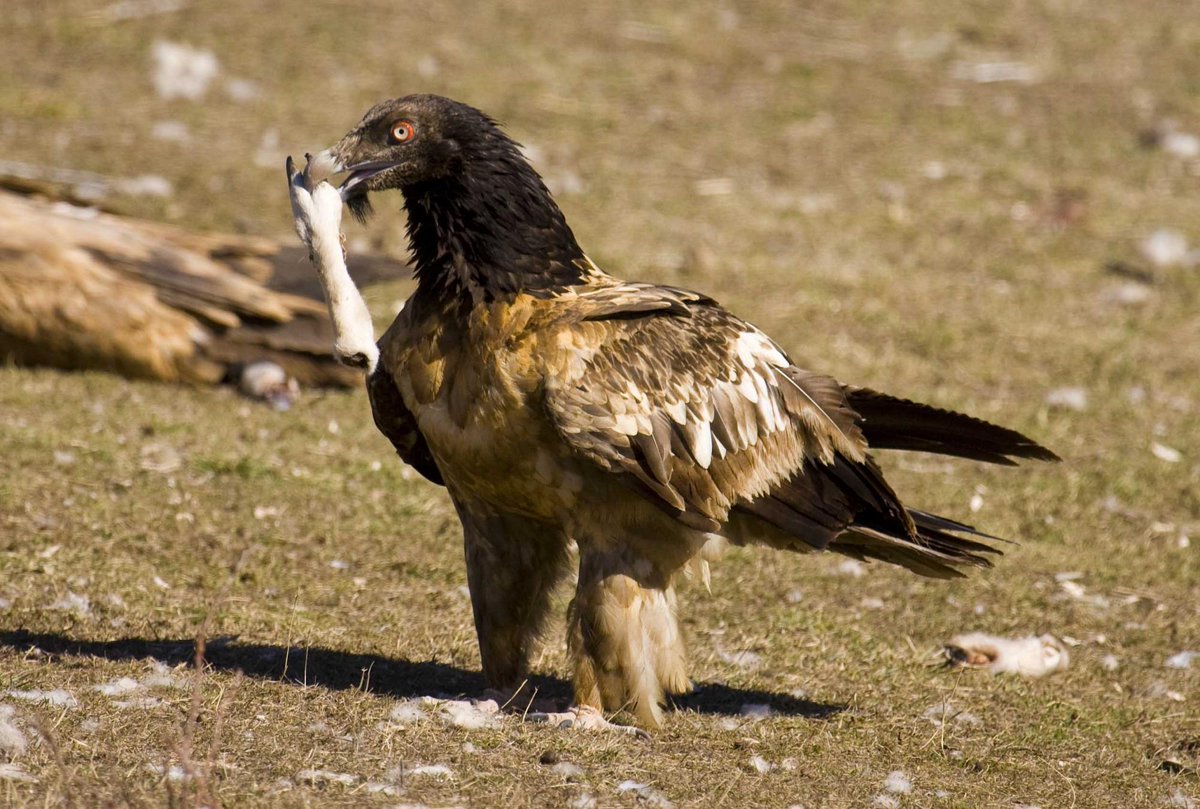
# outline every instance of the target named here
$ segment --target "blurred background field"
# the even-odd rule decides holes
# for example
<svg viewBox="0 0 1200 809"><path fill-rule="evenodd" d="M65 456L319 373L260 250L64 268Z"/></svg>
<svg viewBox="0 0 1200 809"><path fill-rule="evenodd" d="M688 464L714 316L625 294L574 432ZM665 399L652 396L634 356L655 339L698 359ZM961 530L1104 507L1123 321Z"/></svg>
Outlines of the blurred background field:
<svg viewBox="0 0 1200 809"><path fill-rule="evenodd" d="M479 697L482 690L456 520L445 494L402 466L372 424L364 392L305 391L290 412L276 412L227 388L192 388L5 365L0 372L0 803L5 805L446 806L1200 806L1200 655L1200 591L1200 11L1188 0L971 2L641 3L235 3L228 0L8 1L0 31L0 161L9 169L69 169L103 176L103 206L150 220L291 241L282 160L332 144L377 100L412 92L440 92L487 110L524 144L592 258L614 275L701 289L772 334L800 364L845 380L969 412L1027 432L1064 456L1063 465L999 469L907 455L882 459L905 501L1017 540L993 570L950 585L840 559L736 551L714 569L712 595L690 586L681 598L699 692L649 741L558 731L514 721L455 721L410 701L428 695ZM936 668L936 650L955 633L977 629L1014 636L1052 632L1069 644L1071 668L1038 681ZM351 251L405 255L400 198L379 197L370 227L348 226ZM560 621L538 664L538 695L566 697ZM395 281L367 292L381 331L411 287ZM211 666L198 679L187 665L202 627Z"/></svg>

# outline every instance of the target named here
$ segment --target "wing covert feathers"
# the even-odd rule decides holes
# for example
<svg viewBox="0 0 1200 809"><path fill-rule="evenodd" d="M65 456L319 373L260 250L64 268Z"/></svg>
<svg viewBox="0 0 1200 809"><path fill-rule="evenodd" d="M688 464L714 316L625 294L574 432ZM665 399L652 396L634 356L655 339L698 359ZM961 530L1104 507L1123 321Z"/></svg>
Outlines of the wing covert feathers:
<svg viewBox="0 0 1200 809"><path fill-rule="evenodd" d="M572 449L608 470L623 475L630 484L687 525L706 531L717 531L733 506L765 494L795 473L810 457L829 463L838 455L863 460L867 444L836 381L792 367L780 349L765 335L704 298L670 288L624 285L579 297L584 316L570 326L579 363L569 363L565 377L547 381L546 403L552 423Z"/></svg>
<svg viewBox="0 0 1200 809"><path fill-rule="evenodd" d="M957 577L961 566L988 566L995 549L970 537L991 538L964 524L904 507L866 450L870 449L912 449L1010 465L1015 457L1057 461L1056 455L1019 433L971 417L860 388L844 387L833 379L796 368L769 338L704 297L672 288L619 283L579 295L566 374L546 383L546 405L553 425L572 450L625 479L626 483L689 527L707 531L725 531L737 543L739 525L756 541L791 550L828 549L861 559L875 559L898 564L925 576Z"/></svg>

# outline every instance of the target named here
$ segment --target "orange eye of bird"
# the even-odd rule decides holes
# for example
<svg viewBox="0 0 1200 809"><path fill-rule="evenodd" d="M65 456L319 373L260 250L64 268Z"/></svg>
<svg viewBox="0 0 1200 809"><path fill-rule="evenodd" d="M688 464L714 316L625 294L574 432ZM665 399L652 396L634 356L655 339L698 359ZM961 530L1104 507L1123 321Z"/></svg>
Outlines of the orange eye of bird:
<svg viewBox="0 0 1200 809"><path fill-rule="evenodd" d="M415 130L412 124L407 121L400 121L393 124L390 134L392 140L396 143L404 143L409 141L415 136Z"/></svg>

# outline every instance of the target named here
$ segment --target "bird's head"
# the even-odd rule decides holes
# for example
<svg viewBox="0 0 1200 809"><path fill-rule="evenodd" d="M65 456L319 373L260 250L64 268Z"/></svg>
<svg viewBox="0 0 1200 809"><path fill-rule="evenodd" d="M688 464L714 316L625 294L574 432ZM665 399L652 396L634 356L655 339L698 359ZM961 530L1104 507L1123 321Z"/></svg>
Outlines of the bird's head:
<svg viewBox="0 0 1200 809"><path fill-rule="evenodd" d="M356 218L365 219L371 211L368 193L392 189L405 189L424 182L451 177L461 172L469 158L500 148L515 150L515 145L502 134L493 120L475 108L440 96L420 94L384 101L371 108L359 124L333 146L314 157L312 170L315 182L337 173L349 173L338 190Z"/></svg>

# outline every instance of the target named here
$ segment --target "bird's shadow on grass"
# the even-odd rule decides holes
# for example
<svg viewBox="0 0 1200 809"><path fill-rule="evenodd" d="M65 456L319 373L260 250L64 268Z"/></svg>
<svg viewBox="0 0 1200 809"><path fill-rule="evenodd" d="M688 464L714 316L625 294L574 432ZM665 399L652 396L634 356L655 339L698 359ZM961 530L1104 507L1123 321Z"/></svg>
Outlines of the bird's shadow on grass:
<svg viewBox="0 0 1200 809"><path fill-rule="evenodd" d="M255 678L337 690L361 690L397 698L411 698L429 695L448 697L478 695L487 688L482 673L435 661L419 662L312 647L290 647L239 642L233 638L217 638L207 642L204 659L216 671L239 672ZM25 654L34 649L51 656L83 656L115 661L151 659L170 665L193 662L196 653L194 640L156 640L132 638L104 641L74 639L61 634L9 631L0 633L0 647ZM737 688L718 683L699 683L693 693L673 699L674 707L707 715L739 715L747 705L768 705L774 714L820 719L829 718L846 709L844 705L822 703L761 690ZM572 695L569 683L555 677L532 676L513 700L513 705L528 702L532 696L565 705Z"/></svg>

